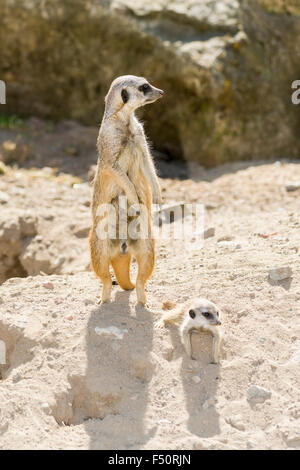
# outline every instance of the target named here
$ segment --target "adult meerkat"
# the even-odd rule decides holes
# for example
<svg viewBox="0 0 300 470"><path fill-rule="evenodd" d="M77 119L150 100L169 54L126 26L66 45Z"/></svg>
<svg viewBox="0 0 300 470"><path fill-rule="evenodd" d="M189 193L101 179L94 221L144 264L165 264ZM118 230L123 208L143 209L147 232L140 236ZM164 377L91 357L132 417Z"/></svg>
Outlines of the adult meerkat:
<svg viewBox="0 0 300 470"><path fill-rule="evenodd" d="M223 336L223 331L219 328L220 322L221 313L217 306L212 302L204 298L196 298L176 307L174 311L170 311L164 314L162 318L158 323L158 326L161 327L168 323L178 323L182 342L189 357L193 358L192 354L191 335L193 331L202 330L211 332L213 336L213 363L219 363L220 349Z"/></svg>
<svg viewBox="0 0 300 470"><path fill-rule="evenodd" d="M163 91L150 85L145 78L129 75L119 77L113 81L105 98L105 110L97 141L98 153L98 164L93 186L92 211L93 222L89 240L90 241L91 259L93 269L102 282L102 302L108 302L111 297L112 284L109 268L111 264L121 289L129 290L135 287L130 278L130 266L131 256L135 257L138 264L138 272L136 282L137 299L140 304L146 305L145 283L151 275L154 267L155 258L154 241L151 235L151 202L161 204L161 191L153 162L148 147L143 127L134 114L135 110L162 97ZM118 232L116 238L102 237L99 230L104 217L110 222L110 210L103 214L99 208L106 204L112 204L115 209L117 231L120 227L120 211L119 196L126 196L128 204L126 211L127 222L131 222L138 217L143 235L136 239L131 237L127 232L121 236ZM137 211L132 210L137 204L145 210Z"/></svg>

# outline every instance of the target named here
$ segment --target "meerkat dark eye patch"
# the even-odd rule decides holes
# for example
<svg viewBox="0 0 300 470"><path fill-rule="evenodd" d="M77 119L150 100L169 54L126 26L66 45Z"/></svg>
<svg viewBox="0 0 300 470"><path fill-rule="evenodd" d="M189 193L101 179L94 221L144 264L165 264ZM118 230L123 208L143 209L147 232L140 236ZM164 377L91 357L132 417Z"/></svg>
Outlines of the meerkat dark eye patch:
<svg viewBox="0 0 300 470"><path fill-rule="evenodd" d="M189 316L193 319L194 319L196 315L195 311L191 309L190 311L189 309Z"/></svg>
<svg viewBox="0 0 300 470"><path fill-rule="evenodd" d="M128 102L129 98L129 94L127 90L126 89L122 89L121 94L121 95L123 102L124 103Z"/></svg>
<svg viewBox="0 0 300 470"><path fill-rule="evenodd" d="M138 89L145 94L150 91L151 87L146 83L140 86L139 87Z"/></svg>

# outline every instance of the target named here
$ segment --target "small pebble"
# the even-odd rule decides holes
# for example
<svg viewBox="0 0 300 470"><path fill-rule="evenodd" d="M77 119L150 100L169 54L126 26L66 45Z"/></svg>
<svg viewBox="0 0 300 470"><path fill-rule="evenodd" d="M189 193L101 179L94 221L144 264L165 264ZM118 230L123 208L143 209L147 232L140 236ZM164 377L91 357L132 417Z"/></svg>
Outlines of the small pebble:
<svg viewBox="0 0 300 470"><path fill-rule="evenodd" d="M210 238L215 236L215 228L213 227L211 227L207 229L204 232L204 239Z"/></svg>
<svg viewBox="0 0 300 470"><path fill-rule="evenodd" d="M200 377L196 376L193 376L192 379L195 384L197 384L201 382L201 381Z"/></svg>
<svg viewBox="0 0 300 470"><path fill-rule="evenodd" d="M271 397L271 392L268 390L264 388L257 385L252 385L248 388L247 393L247 399L251 404L263 403L263 402Z"/></svg>
<svg viewBox="0 0 300 470"><path fill-rule="evenodd" d="M287 192L290 192L295 191L299 189L300 189L300 181L296 182L289 182L285 184L285 188Z"/></svg>
<svg viewBox="0 0 300 470"><path fill-rule="evenodd" d="M53 283L49 282L45 282L47 283L43 283L42 286L47 289L52 290L54 289L54 287Z"/></svg>
<svg viewBox="0 0 300 470"><path fill-rule="evenodd" d="M285 267L275 268L269 270L269 276L272 281L276 282L281 281L285 279L290 278L292 274L292 269L288 266Z"/></svg>

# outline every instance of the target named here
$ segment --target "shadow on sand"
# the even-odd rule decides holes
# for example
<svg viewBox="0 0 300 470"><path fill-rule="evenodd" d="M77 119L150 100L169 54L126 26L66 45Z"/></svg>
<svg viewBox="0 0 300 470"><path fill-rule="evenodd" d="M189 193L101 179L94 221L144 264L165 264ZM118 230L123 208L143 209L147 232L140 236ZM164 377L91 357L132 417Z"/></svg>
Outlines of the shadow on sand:
<svg viewBox="0 0 300 470"><path fill-rule="evenodd" d="M210 363L212 356L212 338L209 334L202 332L193 333L192 338L192 342L193 354L196 359L195 361L188 358L180 341L178 329L174 327L169 328L174 351L173 360L182 355L181 378L185 395L186 407L188 414L188 419L187 428L191 433L200 437L206 438L214 436L220 433L219 420L219 416L215 407L215 397L220 377L220 369L219 365ZM193 377L200 377L200 383L195 383Z"/></svg>
<svg viewBox="0 0 300 470"><path fill-rule="evenodd" d="M148 399L148 384L152 376L153 370L149 357L152 349L153 329L153 316L152 312L144 308L131 309L129 302L130 292L117 292L115 299L112 303L101 305L93 311L89 320L86 338L87 356L88 361L85 380L91 393L91 398L97 405L97 411L85 421L86 431L90 437L90 449L137 449L148 441L156 432L155 428L147 430L144 421L144 417ZM117 328L116 333L124 336L118 338L115 334L102 334L100 329L107 328L112 326Z"/></svg>

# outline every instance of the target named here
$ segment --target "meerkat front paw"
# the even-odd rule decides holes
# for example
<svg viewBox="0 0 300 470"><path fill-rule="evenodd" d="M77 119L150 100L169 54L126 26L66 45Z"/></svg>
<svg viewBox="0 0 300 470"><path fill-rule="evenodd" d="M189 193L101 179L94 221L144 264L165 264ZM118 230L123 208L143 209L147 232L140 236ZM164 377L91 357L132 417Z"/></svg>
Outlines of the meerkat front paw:
<svg viewBox="0 0 300 470"><path fill-rule="evenodd" d="M149 309L150 307L150 306L147 302L139 301L137 303L137 307L140 308L144 308Z"/></svg>
<svg viewBox="0 0 300 470"><path fill-rule="evenodd" d="M209 363L212 364L217 364L215 365L219 364L219 360L218 359L214 359Z"/></svg>
<svg viewBox="0 0 300 470"><path fill-rule="evenodd" d="M155 323L155 327L161 329L165 327L165 323L163 319L161 319L156 322Z"/></svg>
<svg viewBox="0 0 300 470"><path fill-rule="evenodd" d="M101 306L101 305L111 303L111 299L109 298L107 299L99 299L97 303L97 304Z"/></svg>

